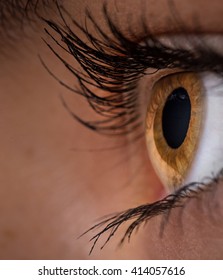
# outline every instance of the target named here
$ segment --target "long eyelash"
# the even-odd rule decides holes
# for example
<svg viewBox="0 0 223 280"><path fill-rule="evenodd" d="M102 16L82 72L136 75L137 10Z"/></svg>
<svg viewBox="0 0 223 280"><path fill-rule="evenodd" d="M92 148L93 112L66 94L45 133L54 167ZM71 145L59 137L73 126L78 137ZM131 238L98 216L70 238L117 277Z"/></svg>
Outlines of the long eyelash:
<svg viewBox="0 0 223 280"><path fill-rule="evenodd" d="M77 60L82 69L82 73L75 68L62 57L49 43L44 40L50 49L64 65L77 79L79 83L79 88L74 88L67 85L57 78L43 62L45 68L65 87L69 90L86 98L90 106L96 113L102 117L100 120L91 121L85 120L73 112L62 97L63 103L72 117L90 129L102 134L111 135L125 135L134 131L142 125L141 115L138 108L138 96L137 91L140 78L146 75L146 69L152 69L158 70L169 68L169 69L178 68L200 72L208 70L222 74L223 59L221 55L213 51L209 46L205 45L201 38L192 38L190 44L194 46L193 50L183 50L177 47L175 42L175 48L166 46L156 38L152 34L143 21L144 36L143 45L138 42L143 39L138 36L129 28L132 38L127 38L109 16L106 5L103 7L104 17L112 35L109 37L98 25L91 14L87 10L86 17L98 35L98 39L88 32L87 24L83 27L73 19L63 7L58 5L58 9L62 20L62 25L49 20L43 19L51 29L45 29L48 36L52 39L56 46L64 50ZM71 20L75 28L84 35L88 43L78 37L71 29L65 19L65 15ZM98 88L102 94L97 94L89 87ZM59 42L52 33L53 31L62 38Z"/></svg>
<svg viewBox="0 0 223 280"><path fill-rule="evenodd" d="M169 195L163 199L153 203L149 204L145 204L138 207L127 210L111 216L98 223L89 229L80 236L81 237L89 232L93 232L94 230L102 227L102 229L89 240L94 243L93 244L90 250L89 254L91 254L100 238L100 237L106 233L108 233L108 237L101 247L102 250L122 225L128 221L133 220L127 229L119 244L120 246L127 238L129 242L133 232L138 230L141 225L147 223L151 219L159 215L162 215L163 219L162 225L160 231L160 235L162 238L163 231L173 209L176 208L185 208L188 199L197 198L200 193L203 192L213 191L215 187L223 178L223 169L221 169L216 176L206 178L204 182L193 182L184 186L178 190L174 193Z"/></svg>
<svg viewBox="0 0 223 280"><path fill-rule="evenodd" d="M94 49L88 46L73 33L66 24L67 32L54 23L47 21L51 28L61 35L61 40L66 44L69 51L76 59L88 76L77 71L60 56L55 51L47 42L49 47L62 62L68 70L72 72L78 80L80 89L73 89L62 83L66 87L70 90L85 97L92 109L105 119L98 121L86 121L80 118L70 110L63 99L63 103L73 117L87 127L100 133L116 135L125 134L124 128L131 125L130 131L134 130L141 124L136 108L137 97L135 95L136 82L138 78L138 74L135 70L130 73L126 74L126 69L124 65L124 56L112 55L108 56L107 51L103 53L99 41L95 42L96 39L91 38L91 40L97 48L100 48L100 51ZM106 93L106 97L99 96L92 90L90 90L89 86L93 86ZM64 48L59 42L54 39L50 33L46 30L47 34L51 36L60 47ZM86 36L90 37L90 34L86 33ZM118 69L117 65L120 65Z"/></svg>

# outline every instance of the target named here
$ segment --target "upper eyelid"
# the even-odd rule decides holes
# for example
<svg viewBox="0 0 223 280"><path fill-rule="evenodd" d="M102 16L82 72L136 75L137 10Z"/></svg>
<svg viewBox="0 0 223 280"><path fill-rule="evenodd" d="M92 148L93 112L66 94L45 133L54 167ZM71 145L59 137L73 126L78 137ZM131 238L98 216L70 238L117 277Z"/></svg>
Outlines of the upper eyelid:
<svg viewBox="0 0 223 280"><path fill-rule="evenodd" d="M70 41L71 47L81 52L86 48L87 56L83 53L83 58L88 57L88 61L92 61L92 66L102 67L109 62L109 71L111 71L112 67L119 67L120 62L125 64L125 66L131 73L132 67L131 63L133 59L134 65L138 64L140 68L136 71L141 71L141 73L147 68L154 68L158 65L159 69L168 68L179 68L196 71L203 71L212 70L222 72L222 62L223 58L222 55L215 51L212 45L207 42L208 38L213 43L213 35L210 38L198 36L181 37L184 42L178 40L179 36L154 37L150 34L147 35L151 37L144 38L144 43L135 42L127 38L110 19L106 12L107 21L115 38L108 37L98 25L89 13L87 15L95 28L100 34L102 38L99 39L90 34L87 30L80 26L77 22L73 20L74 28L80 29L85 35L89 41L89 42L94 44L91 46L79 39L66 23L62 13L64 9L60 12L64 22L64 27L58 25L46 20L47 24L54 24L50 27L57 29L55 31L61 35L61 39L65 42L65 45L69 46L69 38L75 37ZM208 58L206 61L205 53L213 57L212 61ZM182 47L182 43L184 46L186 41L189 48ZM179 64L174 63L174 60L179 60ZM112 73L110 72L108 77L112 77ZM148 57L145 64L144 59ZM104 71L99 74L103 75ZM54 37L48 32L52 38ZM120 43L116 41L120 39ZM156 53L154 57L154 49ZM193 55L195 51L197 55ZM215 43L215 50L217 45ZM116 50L115 54L112 52ZM142 58L139 60L141 54Z"/></svg>
<svg viewBox="0 0 223 280"><path fill-rule="evenodd" d="M195 49L199 52L203 54L206 52L210 54L215 55L222 59L222 54L218 51L222 49L220 48L219 44L213 44L214 41L218 40L222 40L223 37L219 35L214 35L187 33L179 35L179 34L158 35L154 35L149 29L146 29L144 22L140 23L143 25L145 34L144 34L143 38L139 39L141 35L136 35L134 34L132 38L125 35L125 32L121 31L118 26L113 21L110 17L107 10L106 5L103 6L105 20L113 36L107 35L99 25L89 11L87 10L86 14L86 18L90 20L90 22L95 30L100 34L100 39L90 33L77 22L71 16L63 7L59 8L60 13L63 18L65 26L69 32L74 33L66 24L63 16L63 12L71 18L73 23L76 28L81 30L86 36L89 41L94 42L94 46L100 47L102 51L104 47L105 55L112 55L112 58L115 59L115 54L123 56L127 55L131 60L135 56L131 57L132 52L139 50L140 51L144 51L143 44L144 47L149 45L150 49L154 48L158 48L164 47L168 51L175 50L183 52L181 53L186 52L186 55L190 55L190 51ZM185 48L185 43L191 47L189 48ZM183 42L177 40L183 38ZM128 30L131 30L131 26L129 26ZM105 51L108 46L108 52ZM168 42L164 42L168 40L170 44ZM100 49L94 49L97 51Z"/></svg>

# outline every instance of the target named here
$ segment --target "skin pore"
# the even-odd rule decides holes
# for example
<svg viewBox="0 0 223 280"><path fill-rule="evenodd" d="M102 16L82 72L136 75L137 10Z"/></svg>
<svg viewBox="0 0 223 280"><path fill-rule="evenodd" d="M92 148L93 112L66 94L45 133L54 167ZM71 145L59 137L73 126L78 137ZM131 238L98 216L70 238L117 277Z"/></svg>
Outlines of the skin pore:
<svg viewBox="0 0 223 280"><path fill-rule="evenodd" d="M99 249L106 237L102 236L102 240L89 257L91 245L88 241L93 235L91 231L80 239L76 239L103 216L155 201L167 194L149 162L144 139L134 142L130 136L118 137L107 137L91 131L73 119L61 102L61 93L72 111L88 119L95 119L95 113L90 110L86 100L66 90L51 76L41 62L39 56L54 74L67 84L74 86L77 82L41 39L51 40L43 30L49 27L37 17L35 19L30 27L27 20L23 25L23 31L15 25L10 24L10 36L4 36L0 45L0 92L1 96L0 115L1 136L0 141L1 150L0 163L0 259L7 259L219 259L223 258L223 226L221 217L223 208L221 201L222 193L222 183L215 187L214 192L202 192L197 199L192 199L184 209L174 209L161 239L160 235L160 225L163 217L158 216L153 219L132 236L131 242L117 249L118 243L125 232L126 226L121 228L103 250ZM124 1L112 1L108 7L111 14L116 17L122 29L128 31L128 19L131 18L131 26L135 32L144 34L139 23L143 7L148 13L148 25L155 34L165 34L178 33L182 31L173 19L176 12L171 12L169 1L140 1L126 0ZM195 0L191 1L185 0L175 6L184 25L184 31L189 33L197 31L195 23L199 22L199 31L205 34L222 33L223 29L221 21L223 6L220 0L207 1ZM99 25L109 32L102 14L103 1L75 0L63 0L63 6L81 26L85 23L85 10L87 6ZM62 22L55 5L49 8L40 9L44 18ZM143 96L149 93L155 78L147 76L142 83ZM69 55L60 50L60 54L78 68L77 62ZM95 30L89 24L88 31L96 36ZM6 25L0 31L5 34ZM107 149L119 146L119 149ZM77 29L77 35L82 36Z"/></svg>

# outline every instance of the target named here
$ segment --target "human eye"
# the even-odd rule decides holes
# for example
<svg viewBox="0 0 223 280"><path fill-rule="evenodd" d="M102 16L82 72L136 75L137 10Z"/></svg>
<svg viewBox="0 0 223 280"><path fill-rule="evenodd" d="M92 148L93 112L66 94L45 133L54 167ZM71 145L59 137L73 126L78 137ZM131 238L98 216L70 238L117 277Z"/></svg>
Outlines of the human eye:
<svg viewBox="0 0 223 280"><path fill-rule="evenodd" d="M203 73L198 75L191 72L169 74L161 79L154 85L150 103L148 107L146 123L147 125L146 136L150 158L157 173L168 190L173 191L184 184L194 181L200 182L209 173L211 168L213 173L218 171L222 161L222 157L219 152L221 145L219 140L220 136L220 122L216 123L216 119L220 119L221 109L221 77L211 73ZM219 137L215 137L218 131Z"/></svg>
<svg viewBox="0 0 223 280"><path fill-rule="evenodd" d="M73 118L88 128L100 134L112 137L130 137L129 145L137 145L137 140L142 138L146 142L151 161L166 190L165 197L151 203L145 204L132 208L110 217L91 228L90 231L102 225L101 230L92 237L93 243L92 250L104 232L108 232L108 237L105 241L105 245L117 231L122 224L130 220L131 222L121 241L131 237L132 232L151 219L160 215L168 219L174 208L183 207L193 198L198 198L200 194L214 188L222 176L221 165L222 160L214 155L206 160L209 143L202 144L202 139L207 140L206 134L213 122L213 118L218 119L220 112L213 116L212 112L217 105L209 106L217 95L221 99L218 93L221 87L222 61L222 55L208 44L205 38L197 36L186 36L187 47L183 46L176 36L170 35L166 38L154 36L146 29L143 38L132 31L130 37L125 36L109 16L105 6L104 13L112 37L108 36L100 27L90 13L86 15L94 28L98 33L99 37L94 37L63 9L60 10L62 22L58 24L50 20L45 20L47 27L46 32L48 36L46 43L51 50L64 65L68 71L78 79L79 87L75 88L67 84L54 73L44 62L43 57L41 60L44 66L52 76L58 80L60 84L73 93L83 96L100 118L92 121L76 114L62 96L61 101ZM176 140L171 127L168 122L174 108L179 109L179 104L172 102L170 111L166 101L176 100L180 95L184 101L190 101L185 104L186 124L180 144L169 144ZM81 68L76 70L57 49L65 51L70 57L75 58ZM83 33L85 40L79 38L67 22L66 17L72 22L73 26ZM150 92L142 92L142 83L150 84ZM202 180L207 176L211 179L206 182ZM216 141L216 131L212 138ZM210 120L205 114L212 115ZM144 98L148 101L145 107ZM175 126L181 126L179 121ZM221 146L215 146L217 151ZM215 168L211 169L214 161ZM187 143L187 136L191 143ZM59 35L59 40L55 35ZM154 136L157 132L158 136ZM192 165L196 164L196 168Z"/></svg>

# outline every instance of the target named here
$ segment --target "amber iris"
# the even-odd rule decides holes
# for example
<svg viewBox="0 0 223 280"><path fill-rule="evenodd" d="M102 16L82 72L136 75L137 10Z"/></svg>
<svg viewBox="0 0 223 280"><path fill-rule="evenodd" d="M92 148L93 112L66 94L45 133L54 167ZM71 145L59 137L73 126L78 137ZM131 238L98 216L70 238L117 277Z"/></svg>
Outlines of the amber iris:
<svg viewBox="0 0 223 280"><path fill-rule="evenodd" d="M202 128L202 118L204 110L204 91L199 76L191 72L186 72L168 75L156 82L153 88L152 93L147 111L146 124L146 136L147 146L151 161L158 175L166 187L171 191L182 185L187 174L195 154Z"/></svg>

